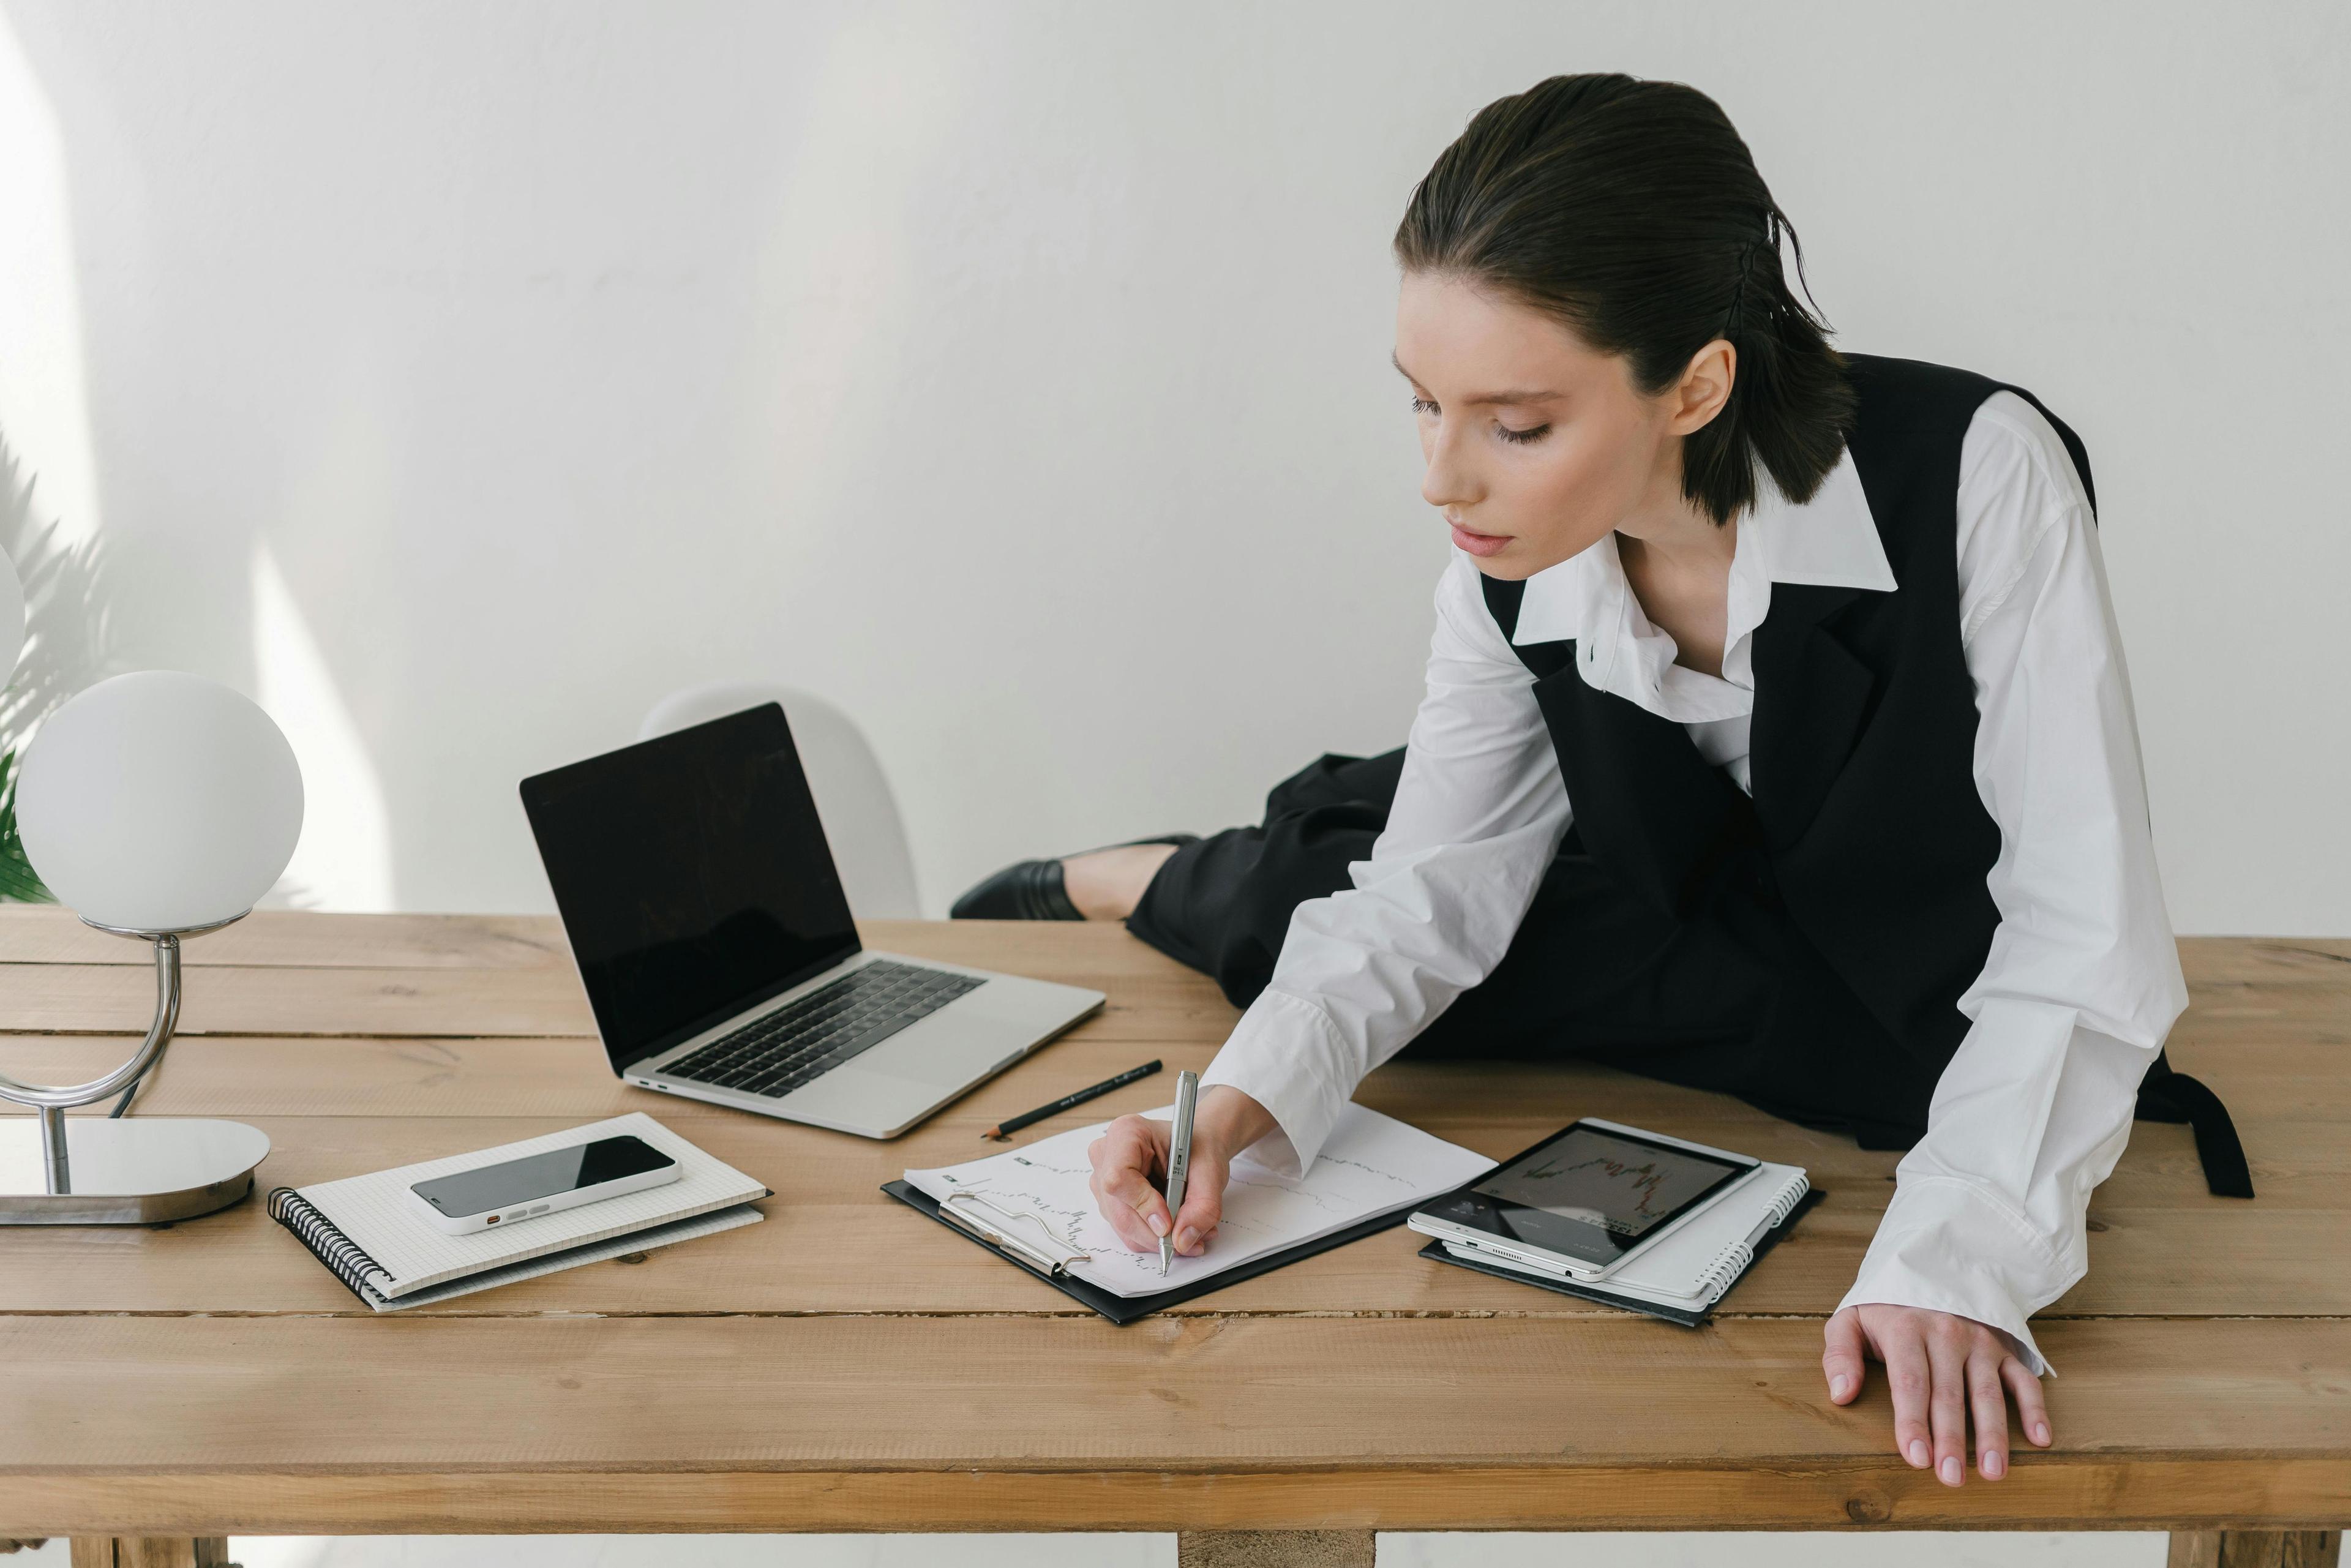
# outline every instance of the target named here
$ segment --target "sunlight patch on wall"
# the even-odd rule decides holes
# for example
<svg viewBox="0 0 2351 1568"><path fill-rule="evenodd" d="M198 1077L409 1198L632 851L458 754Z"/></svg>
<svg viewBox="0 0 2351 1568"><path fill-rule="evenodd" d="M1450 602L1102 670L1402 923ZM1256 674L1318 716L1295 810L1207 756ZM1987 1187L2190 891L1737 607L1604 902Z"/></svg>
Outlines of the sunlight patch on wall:
<svg viewBox="0 0 2351 1568"><path fill-rule="evenodd" d="M256 538L251 567L252 625L258 701L284 731L302 768L306 802L302 833L285 877L266 903L289 903L303 907L350 912L388 912L394 909L392 837L381 781L315 638L265 539Z"/></svg>
<svg viewBox="0 0 2351 1568"><path fill-rule="evenodd" d="M85 384L81 324L64 152L57 118L4 11L0 13L0 430L39 482L39 508L57 519L57 543L72 545L95 536L99 523L96 474Z"/></svg>

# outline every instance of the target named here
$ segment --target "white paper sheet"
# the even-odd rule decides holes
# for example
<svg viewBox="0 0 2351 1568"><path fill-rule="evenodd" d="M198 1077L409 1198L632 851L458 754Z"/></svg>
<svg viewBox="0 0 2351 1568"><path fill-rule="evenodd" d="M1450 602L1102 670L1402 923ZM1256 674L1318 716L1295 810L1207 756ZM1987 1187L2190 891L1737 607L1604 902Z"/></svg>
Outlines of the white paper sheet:
<svg viewBox="0 0 2351 1568"><path fill-rule="evenodd" d="M1286 1181L1244 1154L1232 1166L1220 1226L1201 1257L1177 1256L1168 1275L1160 1274L1158 1254L1131 1252L1100 1215L1089 1187L1088 1147L1107 1123L1066 1132L1029 1145L956 1166L904 1172L907 1183L945 1205L953 1201L974 1218L1019 1236L1037 1249L1073 1259L1071 1273L1122 1297L1150 1295L1219 1273L1263 1254L1314 1240L1369 1218L1405 1209L1459 1186L1490 1168L1493 1161L1364 1107L1350 1104L1304 1178ZM1172 1122L1172 1106L1144 1114Z"/></svg>

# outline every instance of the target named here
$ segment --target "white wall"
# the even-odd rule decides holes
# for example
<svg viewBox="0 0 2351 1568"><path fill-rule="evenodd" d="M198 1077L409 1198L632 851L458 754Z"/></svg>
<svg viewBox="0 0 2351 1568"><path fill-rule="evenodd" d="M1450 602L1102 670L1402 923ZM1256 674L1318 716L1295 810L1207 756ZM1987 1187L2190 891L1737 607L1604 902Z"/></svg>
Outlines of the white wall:
<svg viewBox="0 0 2351 1568"><path fill-rule="evenodd" d="M2335 612L2351 564L2342 461L2351 339L2351 23L2336 0L2256 5L497 5L0 0L0 431L116 550L120 630L132 661L207 671L265 696L297 732L314 794L303 873L327 904L534 910L547 899L514 794L519 776L621 742L664 689L705 678L773 675L823 693L863 719L898 785L930 906L1008 857L1250 815L1263 787L1317 751L1394 745L1410 715L1441 538L1421 505L1405 396L1386 366L1394 280L1385 244L1411 183L1477 106L1553 71L1612 68L1695 81L1724 102L1806 237L1816 290L1852 348L1960 362L2031 385L2082 431L2096 461L2110 569L2130 645L2166 875L2182 930L2351 931L2351 762Z"/></svg>

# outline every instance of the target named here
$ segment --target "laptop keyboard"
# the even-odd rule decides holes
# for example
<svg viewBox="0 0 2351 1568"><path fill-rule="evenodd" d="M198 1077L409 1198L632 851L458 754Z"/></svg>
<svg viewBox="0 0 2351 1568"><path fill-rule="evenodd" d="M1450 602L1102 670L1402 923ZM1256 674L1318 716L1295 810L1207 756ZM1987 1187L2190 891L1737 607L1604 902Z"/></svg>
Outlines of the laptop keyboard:
<svg viewBox="0 0 2351 1568"><path fill-rule="evenodd" d="M985 983L982 978L926 967L877 960L657 1070L664 1075L766 1095L788 1094Z"/></svg>

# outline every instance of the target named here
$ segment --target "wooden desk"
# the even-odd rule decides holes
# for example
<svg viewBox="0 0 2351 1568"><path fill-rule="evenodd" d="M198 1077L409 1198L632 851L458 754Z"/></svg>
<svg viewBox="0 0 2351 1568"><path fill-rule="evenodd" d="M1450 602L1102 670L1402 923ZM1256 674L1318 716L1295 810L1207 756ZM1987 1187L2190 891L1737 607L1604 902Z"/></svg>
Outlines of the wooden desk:
<svg viewBox="0 0 2351 1568"><path fill-rule="evenodd" d="M2194 1004L2171 1040L2174 1060L2223 1093L2242 1127L2262 1196L2252 1205L2207 1196L2187 1128L2145 1124L2093 1207L2091 1277L2040 1319L2059 1448L2018 1451L2010 1479L1949 1490L1895 1458L1883 1378L1853 1410L1826 1403L1820 1336L1889 1194L1895 1158L1774 1121L1732 1102L1583 1067L1387 1067L1366 1082L1366 1103L1497 1157L1589 1111L1807 1166L1831 1196L1697 1333L1423 1261L1400 1228L1120 1330L878 1194L899 1169L981 1155L980 1127L1152 1056L1203 1067L1234 1016L1209 985L1110 926L906 924L869 928L871 945L1090 985L1110 994L1107 1012L896 1143L878 1144L625 1089L609 1072L556 925L545 919L266 914L190 945L184 1028L137 1113L235 1116L270 1134L263 1185L302 1185L645 1109L777 1189L764 1225L393 1316L369 1314L253 1201L172 1228L0 1229L0 1536L80 1536L76 1562L136 1562L203 1563L229 1532L1177 1530L1189 1561L1368 1562L1374 1529L2159 1528L2175 1531L2177 1563L2314 1562L2351 1506L2351 941L2209 940L2185 944ZM112 1065L151 1007L145 954L51 911L0 911L0 1049L16 1077L72 1082ZM1039 1126L1030 1136L1164 1101L1164 1076Z"/></svg>

